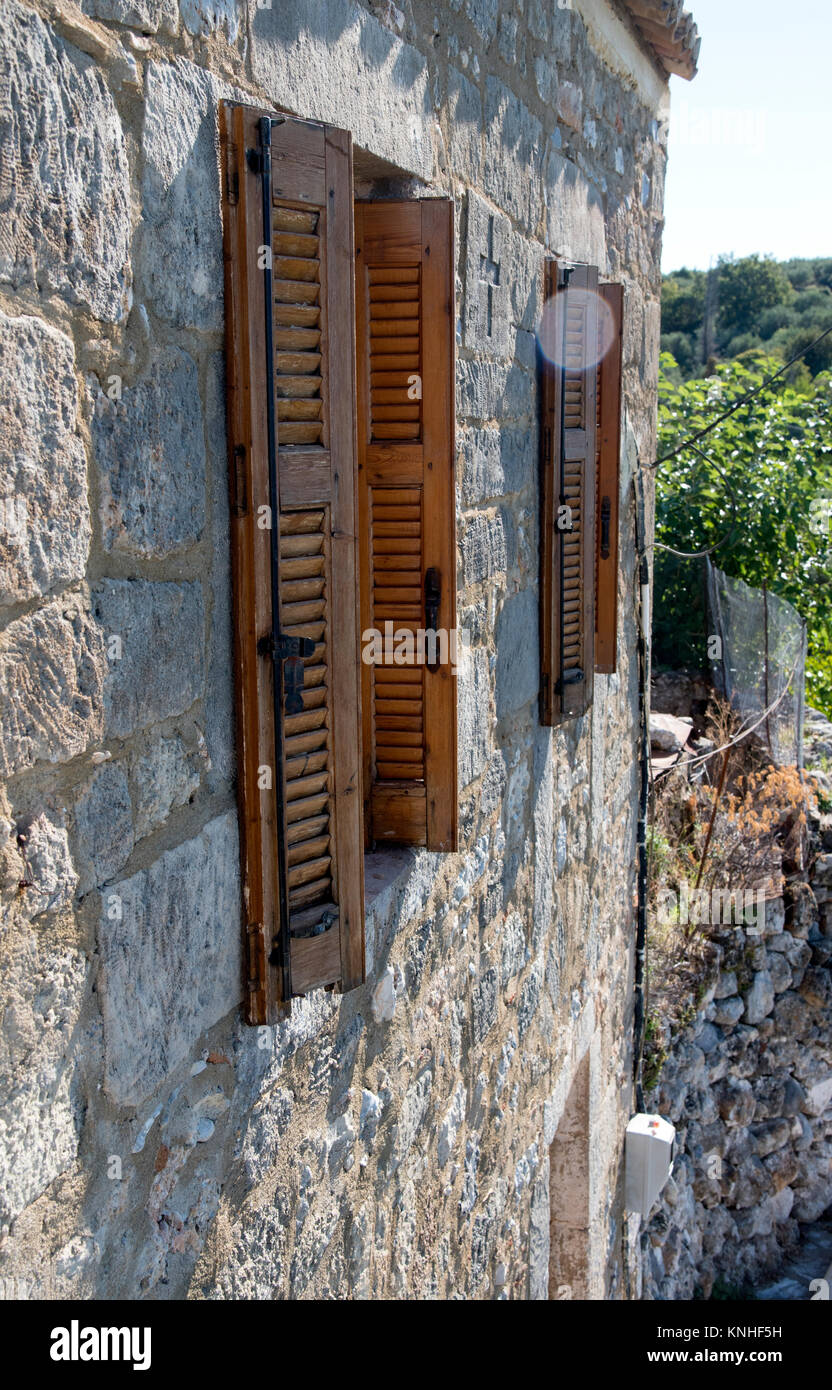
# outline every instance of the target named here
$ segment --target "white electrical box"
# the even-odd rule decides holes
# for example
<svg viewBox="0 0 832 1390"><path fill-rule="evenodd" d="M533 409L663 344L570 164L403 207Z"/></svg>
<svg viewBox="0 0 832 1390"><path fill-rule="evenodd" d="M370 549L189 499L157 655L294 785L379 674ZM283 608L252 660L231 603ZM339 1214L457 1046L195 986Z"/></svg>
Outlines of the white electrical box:
<svg viewBox="0 0 832 1390"><path fill-rule="evenodd" d="M657 1115L636 1114L627 1125L625 1147L625 1202L628 1209L646 1217L662 1190L671 1172L674 1153L675 1129L671 1123Z"/></svg>

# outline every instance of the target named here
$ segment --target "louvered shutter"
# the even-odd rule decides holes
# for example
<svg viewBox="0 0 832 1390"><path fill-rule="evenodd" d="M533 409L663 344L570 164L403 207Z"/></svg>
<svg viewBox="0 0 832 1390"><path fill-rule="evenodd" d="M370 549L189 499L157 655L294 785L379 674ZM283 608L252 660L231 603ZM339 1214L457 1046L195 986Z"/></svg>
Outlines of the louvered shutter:
<svg viewBox="0 0 832 1390"><path fill-rule="evenodd" d="M262 111L226 103L221 110L224 193L225 292L239 806L246 947L246 1018L251 1023L268 1023L285 1014L287 999L322 985L351 989L364 978L363 867L360 777L360 681L358 668L351 137L339 129L278 116L270 120L270 181L261 152ZM276 439L276 557L272 552L269 425L270 391ZM272 633L272 562L276 563L279 619ZM271 288L272 367L268 361L267 299ZM276 661L269 641L275 637L291 659Z"/></svg>
<svg viewBox="0 0 832 1390"><path fill-rule="evenodd" d="M592 701L594 658L596 364L597 322L597 268L579 265L572 268L567 278L555 261L546 261L544 299L563 294L566 309L548 317L548 354L541 359L542 542L541 552L541 722L548 726L584 713Z"/></svg>
<svg viewBox="0 0 832 1390"><path fill-rule="evenodd" d="M453 205L449 200L356 203L356 302L359 488L361 555L361 628L388 638L435 624L449 643L456 626L456 575L454 445ZM399 664L386 658L381 664L363 664L363 738L366 843L395 842L450 852L457 842L456 674L451 662Z"/></svg>
<svg viewBox="0 0 832 1390"><path fill-rule="evenodd" d="M615 672L617 661L617 615L619 536L619 493L623 288L622 284L606 284L599 287L599 294L609 310L606 331L602 332L603 316L599 315L599 357L596 380L596 543L595 672L609 674ZM611 343L608 336L611 327Z"/></svg>

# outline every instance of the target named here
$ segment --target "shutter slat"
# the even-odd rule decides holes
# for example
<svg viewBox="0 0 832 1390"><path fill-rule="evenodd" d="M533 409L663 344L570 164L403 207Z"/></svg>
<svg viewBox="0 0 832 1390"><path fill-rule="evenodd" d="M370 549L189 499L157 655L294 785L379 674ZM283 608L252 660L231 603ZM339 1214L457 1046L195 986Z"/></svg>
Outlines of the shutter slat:
<svg viewBox="0 0 832 1390"><path fill-rule="evenodd" d="M317 213L305 211L285 206L278 205L273 208L272 219L274 228L279 231L289 231L303 233L309 233L315 230L317 226Z"/></svg>

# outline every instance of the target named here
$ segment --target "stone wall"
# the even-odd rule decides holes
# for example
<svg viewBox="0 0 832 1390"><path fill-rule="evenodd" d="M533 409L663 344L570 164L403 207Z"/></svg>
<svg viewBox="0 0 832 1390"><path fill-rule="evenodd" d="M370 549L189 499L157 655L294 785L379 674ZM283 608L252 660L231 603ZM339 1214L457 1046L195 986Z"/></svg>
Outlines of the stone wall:
<svg viewBox="0 0 832 1390"><path fill-rule="evenodd" d="M668 1117L677 1128L678 1153L671 1176L641 1236L642 1297L665 1300L711 1297L715 1287L736 1297L774 1271L800 1239L800 1223L814 1223L832 1203L832 916L826 905L832 877L832 853L817 858L811 892L806 884L794 903L768 902L763 930L728 929L714 939L715 971L695 1019L669 1043L669 1055L647 1107Z"/></svg>
<svg viewBox="0 0 832 1390"><path fill-rule="evenodd" d="M449 5L147 0L7 0L0 15L0 433L5 532L0 539L0 725L3 1003L0 1042L0 1274L41 1297L547 1296L550 1150L577 1068L591 1059L591 1228L586 1279L594 1296L623 1294L620 1144L632 1097L632 919L636 713L631 477L637 454L653 450L664 147L662 79L612 7L523 0L455 0ZM459 677L461 852L453 857L400 851L368 863L367 986L343 998L316 992L278 1029L249 1030L240 1023L238 866L232 712L217 101L234 95L352 128L360 178L454 197L457 206L459 609L473 640ZM620 674L598 678L592 712L557 733L538 727L536 322L543 250L592 261L626 286ZM489 335L484 333L478 258L487 249L498 264Z"/></svg>

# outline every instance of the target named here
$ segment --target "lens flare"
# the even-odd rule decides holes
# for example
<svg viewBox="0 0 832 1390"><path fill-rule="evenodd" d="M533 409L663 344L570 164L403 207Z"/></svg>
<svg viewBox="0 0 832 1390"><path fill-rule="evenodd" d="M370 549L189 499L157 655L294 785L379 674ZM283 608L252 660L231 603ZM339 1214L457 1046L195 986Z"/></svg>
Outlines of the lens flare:
<svg viewBox="0 0 832 1390"><path fill-rule="evenodd" d="M593 291L578 287L568 287L547 301L540 318L537 334L541 350L550 362L571 371L587 371L597 366L612 345L616 330L613 312L604 298Z"/></svg>

